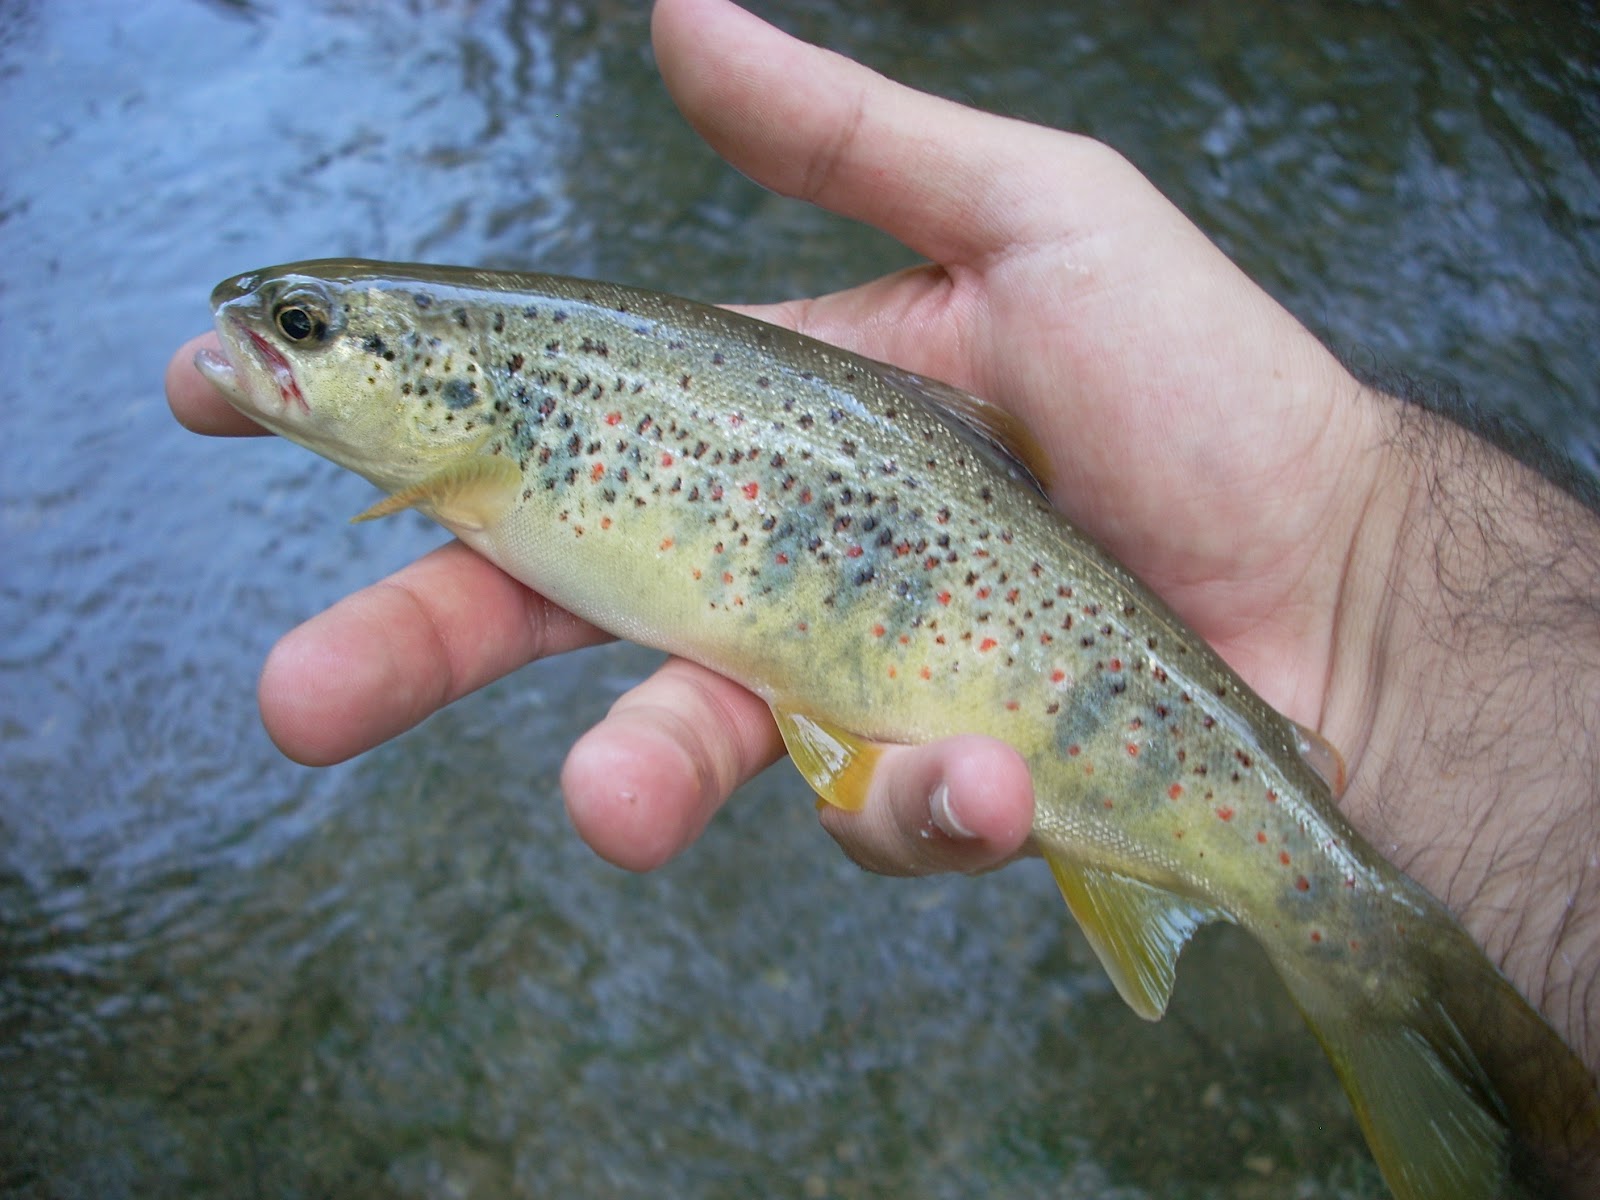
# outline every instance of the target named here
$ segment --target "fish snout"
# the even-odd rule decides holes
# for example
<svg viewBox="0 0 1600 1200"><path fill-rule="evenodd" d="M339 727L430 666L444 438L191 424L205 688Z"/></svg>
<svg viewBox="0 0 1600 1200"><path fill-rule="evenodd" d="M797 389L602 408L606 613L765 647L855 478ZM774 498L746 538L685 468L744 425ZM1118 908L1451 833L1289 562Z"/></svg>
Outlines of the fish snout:
<svg viewBox="0 0 1600 1200"><path fill-rule="evenodd" d="M238 302L249 297L256 291L261 279L261 272L248 272L234 276L219 283L211 292L210 302L214 311L219 310L226 306L236 306Z"/></svg>

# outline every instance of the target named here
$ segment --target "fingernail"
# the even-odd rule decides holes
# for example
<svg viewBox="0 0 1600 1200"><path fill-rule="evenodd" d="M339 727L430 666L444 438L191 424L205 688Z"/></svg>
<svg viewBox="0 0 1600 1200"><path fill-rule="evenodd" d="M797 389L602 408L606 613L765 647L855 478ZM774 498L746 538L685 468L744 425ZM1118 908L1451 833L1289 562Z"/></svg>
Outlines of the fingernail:
<svg viewBox="0 0 1600 1200"><path fill-rule="evenodd" d="M976 836L971 830L964 826L956 815L951 805L948 785L941 782L931 795L929 804L931 820L941 831L953 838L971 840Z"/></svg>

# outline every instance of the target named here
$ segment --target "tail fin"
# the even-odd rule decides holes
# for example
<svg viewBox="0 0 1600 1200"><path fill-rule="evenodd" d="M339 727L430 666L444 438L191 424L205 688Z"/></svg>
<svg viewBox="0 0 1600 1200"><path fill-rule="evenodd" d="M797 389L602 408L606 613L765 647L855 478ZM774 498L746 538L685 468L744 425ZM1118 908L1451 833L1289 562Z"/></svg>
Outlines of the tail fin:
<svg viewBox="0 0 1600 1200"><path fill-rule="evenodd" d="M1600 1195L1600 1097L1592 1074L1454 923L1445 919L1421 963L1394 963L1394 976L1361 991L1353 1004L1350 993L1280 961L1279 971L1335 1067L1385 1179L1398 1200L1492 1200Z"/></svg>

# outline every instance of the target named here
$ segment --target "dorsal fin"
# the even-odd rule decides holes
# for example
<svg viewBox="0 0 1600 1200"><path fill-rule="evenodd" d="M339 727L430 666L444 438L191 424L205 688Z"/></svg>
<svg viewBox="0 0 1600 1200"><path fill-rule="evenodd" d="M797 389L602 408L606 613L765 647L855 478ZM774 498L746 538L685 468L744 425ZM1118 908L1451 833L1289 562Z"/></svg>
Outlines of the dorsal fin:
<svg viewBox="0 0 1600 1200"><path fill-rule="evenodd" d="M885 380L921 401L1000 470L1031 485L1042 494L1047 494L1053 480L1051 468L1041 445L1030 429L1014 415L969 393L937 380L895 369L885 371Z"/></svg>

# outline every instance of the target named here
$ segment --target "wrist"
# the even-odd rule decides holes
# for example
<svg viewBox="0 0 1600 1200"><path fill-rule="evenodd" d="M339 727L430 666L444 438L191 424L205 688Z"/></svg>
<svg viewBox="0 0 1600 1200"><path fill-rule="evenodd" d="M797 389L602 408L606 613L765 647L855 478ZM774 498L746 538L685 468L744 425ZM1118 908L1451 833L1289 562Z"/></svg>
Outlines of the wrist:
<svg viewBox="0 0 1600 1200"><path fill-rule="evenodd" d="M1600 1056L1594 983L1600 970L1600 776L1594 726L1600 721L1600 521L1583 505L1504 453L1439 416L1386 397L1377 397L1387 431L1376 451L1383 464L1367 503L1340 599L1324 731L1350 755L1350 785L1341 806L1378 849L1445 903L1503 971L1592 1067Z"/></svg>

